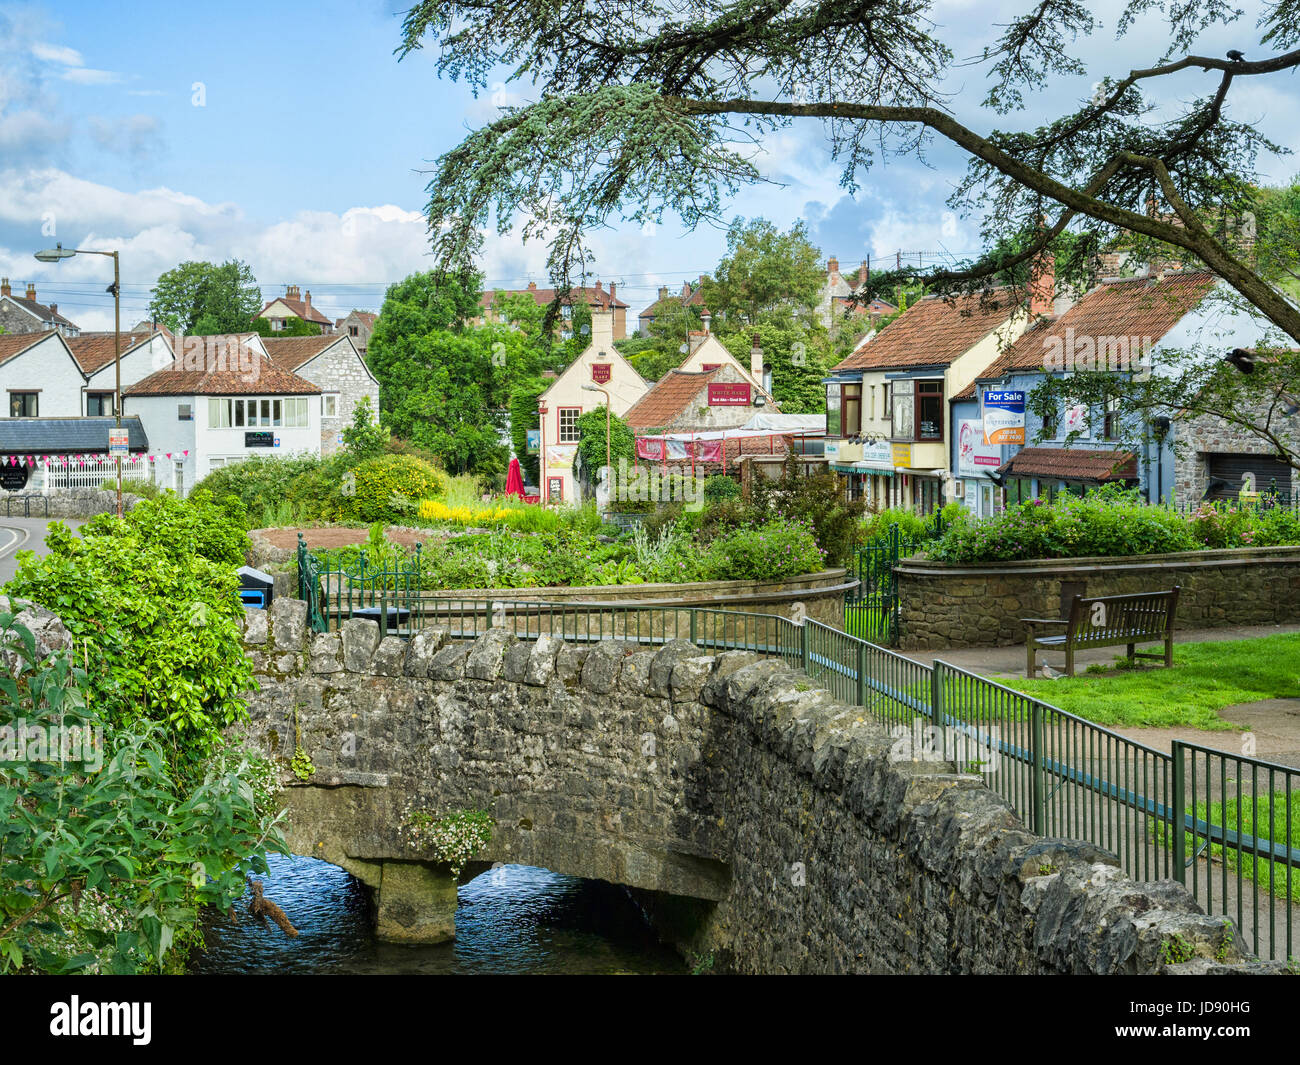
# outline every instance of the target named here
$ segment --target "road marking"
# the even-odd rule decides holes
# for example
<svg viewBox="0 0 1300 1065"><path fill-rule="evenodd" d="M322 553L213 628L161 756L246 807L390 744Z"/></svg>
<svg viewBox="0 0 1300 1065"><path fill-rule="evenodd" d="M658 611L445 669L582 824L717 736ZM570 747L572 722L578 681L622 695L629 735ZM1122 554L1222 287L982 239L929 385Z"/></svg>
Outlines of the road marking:
<svg viewBox="0 0 1300 1065"><path fill-rule="evenodd" d="M0 527L0 532L8 533L10 537L9 541L0 549L0 558L6 557L25 543L30 537L30 530L7 527Z"/></svg>

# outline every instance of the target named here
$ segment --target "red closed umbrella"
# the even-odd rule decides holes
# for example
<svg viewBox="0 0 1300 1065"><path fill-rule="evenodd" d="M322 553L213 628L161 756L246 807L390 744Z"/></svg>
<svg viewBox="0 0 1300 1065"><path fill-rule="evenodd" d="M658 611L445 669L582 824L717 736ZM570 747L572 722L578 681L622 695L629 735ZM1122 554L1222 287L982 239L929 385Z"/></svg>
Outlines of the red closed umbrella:
<svg viewBox="0 0 1300 1065"><path fill-rule="evenodd" d="M518 458L512 458L509 465L506 488L506 495L524 498L524 484L520 464Z"/></svg>

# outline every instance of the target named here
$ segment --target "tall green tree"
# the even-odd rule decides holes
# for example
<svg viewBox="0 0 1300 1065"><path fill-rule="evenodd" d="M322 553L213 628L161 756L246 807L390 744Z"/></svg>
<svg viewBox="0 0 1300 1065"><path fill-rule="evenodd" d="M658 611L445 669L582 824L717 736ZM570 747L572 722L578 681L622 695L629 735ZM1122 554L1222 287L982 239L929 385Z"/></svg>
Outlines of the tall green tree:
<svg viewBox="0 0 1300 1065"><path fill-rule="evenodd" d="M779 311L797 317L811 318L826 283L821 251L809 239L806 223L800 220L784 233L763 217L747 221L737 217L728 230L727 250L712 276L704 278L703 293L705 302L715 317L722 317L736 325L757 321L761 315Z"/></svg>
<svg viewBox="0 0 1300 1065"><path fill-rule="evenodd" d="M199 335L250 331L254 317L263 306L261 290L248 264L233 258L219 265L208 262L187 261L160 275L153 290L149 310L150 316L173 330Z"/></svg>
<svg viewBox="0 0 1300 1065"><path fill-rule="evenodd" d="M937 138L958 147L971 161L947 202L954 212L979 215L986 248L1008 234L1033 230L1050 214L1038 237L1012 258L983 256L955 267L904 271L938 292L986 290L1008 267L1031 259L1069 229L1101 248L1128 232L1171 244L1216 272L1292 339L1300 342L1300 311L1200 221L1200 211L1240 220L1250 211L1259 154L1282 150L1231 106L1242 93L1281 83L1300 66L1300 0L1267 3L1259 20L1222 0L1120 0L1111 22L1082 0L1025 0L977 41L934 11L934 0L631 0L611 19L602 5L508 5L501 0L419 1L403 22L402 55L432 42L438 72L486 88L507 62L515 79L531 83L535 103L506 109L439 159L430 184L429 217L438 261L453 268L471 262L489 224L507 231L523 218L522 236L548 239L550 276L560 283L589 261L583 233L613 220L657 221L669 209L690 226L721 219L723 205L740 187L763 179L748 146L793 123L820 122L850 191L878 158L899 152L923 156ZM1136 27L1156 44L1147 68L1109 72L1081 100L1068 88L1060 112L1017 121L1032 96L1039 116L1054 87L1100 71L1085 62L1088 40L1103 31L1125 34ZM1215 41L1254 39L1253 56L1182 54L1207 30ZM988 89L964 121L953 114L950 91L956 78ZM886 293L899 280L886 273L875 279Z"/></svg>
<svg viewBox="0 0 1300 1065"><path fill-rule="evenodd" d="M479 313L481 276L475 274L457 275L415 274L389 288L368 347L367 361L380 384L382 421L393 434L436 453L448 471L455 473L500 466L506 449L500 441L511 381L535 376L541 368L541 344L531 330L532 315L523 314L524 304L518 305L519 321L471 327L465 322Z"/></svg>

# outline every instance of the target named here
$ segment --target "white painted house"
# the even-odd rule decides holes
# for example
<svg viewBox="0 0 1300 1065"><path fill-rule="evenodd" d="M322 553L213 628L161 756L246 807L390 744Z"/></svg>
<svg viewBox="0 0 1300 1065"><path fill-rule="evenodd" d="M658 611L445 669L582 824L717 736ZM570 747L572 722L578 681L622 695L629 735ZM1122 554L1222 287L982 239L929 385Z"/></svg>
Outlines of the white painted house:
<svg viewBox="0 0 1300 1065"><path fill-rule="evenodd" d="M609 392L611 413L622 416L649 390L650 385L614 347L614 312L592 310L592 342L538 398L541 438L540 465L542 499L549 503L578 502L573 467L579 439L577 421L583 412L606 406L603 393L583 389L588 384Z"/></svg>
<svg viewBox="0 0 1300 1065"><path fill-rule="evenodd" d="M124 389L124 412L139 415L148 434L150 451L164 457L155 463L158 483L183 495L211 471L252 456L321 455L321 388L275 363L247 334L217 337L189 338L174 362Z"/></svg>

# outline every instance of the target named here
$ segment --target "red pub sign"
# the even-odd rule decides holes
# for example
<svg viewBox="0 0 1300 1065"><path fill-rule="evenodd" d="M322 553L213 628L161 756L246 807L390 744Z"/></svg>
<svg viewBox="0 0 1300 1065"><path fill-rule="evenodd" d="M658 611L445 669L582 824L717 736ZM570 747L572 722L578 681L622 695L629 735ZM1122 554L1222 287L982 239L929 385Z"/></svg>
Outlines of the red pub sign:
<svg viewBox="0 0 1300 1065"><path fill-rule="evenodd" d="M611 376L611 364L607 363L593 363L591 367L593 383L605 383L609 381Z"/></svg>
<svg viewBox="0 0 1300 1065"><path fill-rule="evenodd" d="M710 383L708 387L708 406L750 405L751 400L751 387L749 383Z"/></svg>

